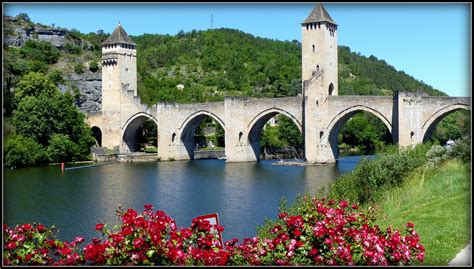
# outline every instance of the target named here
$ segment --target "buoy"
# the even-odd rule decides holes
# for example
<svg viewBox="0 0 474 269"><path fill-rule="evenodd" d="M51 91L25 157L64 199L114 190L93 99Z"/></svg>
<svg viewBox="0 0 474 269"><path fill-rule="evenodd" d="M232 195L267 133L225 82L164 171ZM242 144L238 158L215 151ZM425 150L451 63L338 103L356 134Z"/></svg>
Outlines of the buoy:
<svg viewBox="0 0 474 269"><path fill-rule="evenodd" d="M64 167L65 166L63 161L61 164L61 171L64 171L65 170Z"/></svg>

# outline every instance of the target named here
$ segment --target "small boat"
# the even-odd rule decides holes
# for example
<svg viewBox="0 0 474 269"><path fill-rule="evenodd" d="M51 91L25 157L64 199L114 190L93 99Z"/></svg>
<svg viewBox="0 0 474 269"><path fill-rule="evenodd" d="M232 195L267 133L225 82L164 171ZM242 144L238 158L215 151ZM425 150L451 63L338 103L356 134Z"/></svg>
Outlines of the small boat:
<svg viewBox="0 0 474 269"><path fill-rule="evenodd" d="M228 158L225 156L221 157L218 157L219 160L225 160Z"/></svg>

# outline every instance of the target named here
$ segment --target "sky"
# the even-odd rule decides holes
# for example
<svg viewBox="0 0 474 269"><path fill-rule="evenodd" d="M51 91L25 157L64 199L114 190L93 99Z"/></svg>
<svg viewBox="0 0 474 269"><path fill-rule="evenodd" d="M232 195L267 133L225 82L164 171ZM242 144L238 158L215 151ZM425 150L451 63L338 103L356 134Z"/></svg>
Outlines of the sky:
<svg viewBox="0 0 474 269"><path fill-rule="evenodd" d="M420 3L416 4L384 3L325 3L325 8L338 26L338 44L348 46L351 50L367 57L372 55L385 61L396 69L402 71L451 96L471 96L472 84L471 75L472 27L472 5L468 2L456 3ZM175 35L181 30L185 31L224 28L237 29L255 36L279 40L301 40L301 25L314 7L314 3L179 3L122 3L118 4L106 3L27 3L3 2L4 15L15 16L21 13L27 13L33 22L70 29L76 29L83 33L95 32L100 29L107 33L112 33L119 21L129 35L140 35L145 33Z"/></svg>

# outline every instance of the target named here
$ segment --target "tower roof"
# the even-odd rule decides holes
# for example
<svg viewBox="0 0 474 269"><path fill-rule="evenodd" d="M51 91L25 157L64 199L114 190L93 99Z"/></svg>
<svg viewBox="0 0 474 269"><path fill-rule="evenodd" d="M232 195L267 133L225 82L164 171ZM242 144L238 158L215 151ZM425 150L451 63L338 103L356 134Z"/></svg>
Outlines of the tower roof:
<svg viewBox="0 0 474 269"><path fill-rule="evenodd" d="M114 31L109 38L102 43L102 45L116 44L119 43L125 44L136 45L136 43L134 43L128 35L123 28L120 23L117 26Z"/></svg>
<svg viewBox="0 0 474 269"><path fill-rule="evenodd" d="M336 23L331 17L324 7L322 3L318 3L315 7L310 14L302 24L320 22L328 22L337 25Z"/></svg>

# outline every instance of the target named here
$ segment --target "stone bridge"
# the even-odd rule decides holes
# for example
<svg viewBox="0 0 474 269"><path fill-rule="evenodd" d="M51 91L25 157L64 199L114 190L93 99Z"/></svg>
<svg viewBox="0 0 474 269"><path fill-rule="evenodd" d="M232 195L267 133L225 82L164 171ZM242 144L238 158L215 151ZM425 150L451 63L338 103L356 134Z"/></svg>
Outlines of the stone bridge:
<svg viewBox="0 0 474 269"><path fill-rule="evenodd" d="M371 113L382 121L392 135L393 141L401 146L409 146L425 142L429 139L437 123L450 113L462 109L470 110L470 97L435 97L409 92L400 92L392 96L328 96L315 101L314 106L309 98L304 99L301 95L295 97L273 98L225 97L224 102L216 102L192 104L159 103L151 107L141 104L139 98L128 94L122 96L122 110L115 114L104 111L89 114L87 120L91 126L100 128L103 138L102 145L109 148L118 146L120 153L127 153L137 151L136 138L141 125L148 119L154 120L158 128L158 156L163 160L183 160L194 159L194 132L204 117L212 117L225 130L225 153L228 162L241 162L256 161L260 159L259 140L260 134L266 122L277 114L281 114L291 119L303 134L305 142L305 157L308 162L317 163L332 163L338 159L338 134L341 127L355 114L361 111Z"/></svg>
<svg viewBox="0 0 474 269"><path fill-rule="evenodd" d="M194 134L203 117L211 117L225 130L225 153L228 162L246 162L259 160L259 137L263 127L268 120L279 113L291 119L303 134L304 140L306 161L312 163L334 163L338 157L337 137L340 129L348 119L358 112L365 111L374 115L382 121L391 133L394 142L403 147L410 146L425 142L429 139L437 123L449 114L460 109L470 109L471 98L445 97L431 97L418 93L398 92L392 96L338 96L338 86L337 25L324 8L322 4L318 4L302 24L302 93L296 97L270 98L225 97L223 102L192 104L179 104L159 103L150 107L142 104L137 94L136 44L130 39L120 24L102 45L102 107L100 112L87 114L87 122L101 138L103 147L112 148L124 153L137 151L137 138L140 127L146 120L151 119L157 124L158 156L163 160L185 160L194 158Z"/></svg>

